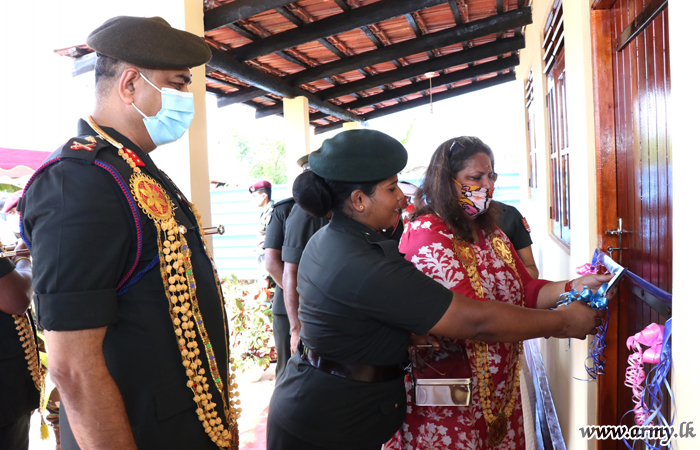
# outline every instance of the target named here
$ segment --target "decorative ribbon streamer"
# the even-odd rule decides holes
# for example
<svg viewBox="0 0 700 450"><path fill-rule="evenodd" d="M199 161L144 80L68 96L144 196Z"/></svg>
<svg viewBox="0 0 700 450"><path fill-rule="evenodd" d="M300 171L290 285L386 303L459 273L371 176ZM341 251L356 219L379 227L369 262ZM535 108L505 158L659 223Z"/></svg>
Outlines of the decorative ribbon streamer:
<svg viewBox="0 0 700 450"><path fill-rule="evenodd" d="M641 367L641 379L644 380L643 369L643 362L655 364L646 377L646 387L638 394L641 400L642 410L640 414L636 404L634 409L626 413L623 418L631 412L635 412L635 422L641 426L653 425L655 418L659 424L669 430L675 420L675 416L671 417L670 424L660 411L664 401L663 386L665 386L670 398L671 405L675 404L672 392L667 380L667 376L671 366L671 356L672 356L670 339L672 332L672 319L668 319L664 326L653 324L628 339L628 346L639 350L628 358L631 366L633 362ZM656 442L650 443L645 437L644 442L646 449L660 450L664 448L670 448L670 441L665 445ZM632 442L632 446L625 438L624 442L628 449L633 450L636 440ZM650 347L642 354L640 344ZM649 407L644 406L643 398L649 398ZM645 420L640 423L638 419L640 415ZM632 394L636 395L634 387ZM629 386L626 380L625 385Z"/></svg>
<svg viewBox="0 0 700 450"><path fill-rule="evenodd" d="M664 326L660 326L656 323L652 323L640 332L628 338L626 344L628 349L632 352L628 358L628 367L626 370L624 385L632 389L634 405L635 423L641 426L649 417L648 409L643 398L644 389L641 384L645 380L644 363L658 364L660 357L661 347L664 330ZM642 350L642 345L649 348L645 351Z"/></svg>
<svg viewBox="0 0 700 450"><path fill-rule="evenodd" d="M576 268L576 273L580 276L586 275L589 274L595 274L596 270L595 265L594 265L587 263L583 265Z"/></svg>
<svg viewBox="0 0 700 450"><path fill-rule="evenodd" d="M607 317L598 328L598 332L593 339L589 347L589 355L586 360L585 369L589 377L588 381L592 381L596 379L598 375L604 374L604 368L606 359L603 353L606 346L605 336L607 332L609 315L609 311ZM576 289L572 289L572 291L561 294L556 306L567 305L574 301L583 301L589 304L590 308L601 310L607 310L608 306L608 299L603 295L607 288L607 283L604 283L594 294L586 285L580 294Z"/></svg>

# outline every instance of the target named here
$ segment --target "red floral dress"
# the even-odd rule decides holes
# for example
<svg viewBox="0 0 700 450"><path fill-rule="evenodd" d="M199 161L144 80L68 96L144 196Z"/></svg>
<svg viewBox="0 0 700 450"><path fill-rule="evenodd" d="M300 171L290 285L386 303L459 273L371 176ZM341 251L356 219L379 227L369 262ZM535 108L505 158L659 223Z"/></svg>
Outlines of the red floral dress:
<svg viewBox="0 0 700 450"><path fill-rule="evenodd" d="M507 237L499 228L490 233L480 232L478 243L472 244L456 239L441 219L433 215L425 215L408 224L401 241L400 252L419 269L449 289L471 298L487 301L497 301L534 308L539 290L548 281L532 279ZM383 446L385 450L403 450L482 449L515 450L526 449L520 393L517 388L515 403L510 417L501 419L503 439L497 446L491 447L482 408L476 370L475 342L442 338L446 344L460 344L466 346L474 378L472 405L465 407L435 407L417 406L413 404L412 379L410 375L406 376L407 413L403 426L391 440ZM497 405L507 403L512 391L513 379L509 374L516 366L519 344L501 343L489 343L488 348L488 360L495 393L490 395ZM497 415L502 406L495 406L492 414Z"/></svg>

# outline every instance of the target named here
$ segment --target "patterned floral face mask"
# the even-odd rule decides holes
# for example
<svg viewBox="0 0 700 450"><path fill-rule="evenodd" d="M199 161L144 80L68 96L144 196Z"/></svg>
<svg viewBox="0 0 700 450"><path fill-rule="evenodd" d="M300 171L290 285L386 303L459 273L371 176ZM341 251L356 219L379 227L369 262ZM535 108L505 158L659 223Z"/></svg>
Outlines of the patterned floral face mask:
<svg viewBox="0 0 700 450"><path fill-rule="evenodd" d="M487 211L493 196L494 188L488 189L480 186L470 185L463 185L453 178L453 180L461 189L461 195L458 201L461 206L470 217L476 217Z"/></svg>

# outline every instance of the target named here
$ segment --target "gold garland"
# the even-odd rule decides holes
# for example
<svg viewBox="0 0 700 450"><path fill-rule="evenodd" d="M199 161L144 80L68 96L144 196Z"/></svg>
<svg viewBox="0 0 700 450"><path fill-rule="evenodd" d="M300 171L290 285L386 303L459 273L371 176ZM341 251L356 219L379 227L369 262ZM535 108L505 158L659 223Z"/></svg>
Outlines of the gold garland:
<svg viewBox="0 0 700 450"><path fill-rule="evenodd" d="M186 229L178 224L174 217L172 202L164 189L150 176L143 174L133 159L133 152L106 134L89 116L88 122L95 132L118 149L118 153L134 171L129 183L133 195L142 211L154 222L157 232L157 242L159 251L160 269L175 334L188 380L186 384L194 394L193 399L197 406L196 412L205 432L219 448L238 448L238 433L237 420L241 415L240 400L232 398L239 396L232 364L228 364L229 376L228 390L224 388L221 373L200 311L196 293L196 283L191 262L191 252L185 237ZM198 334L203 344L211 375L223 401L224 419L218 416L205 369L200 358L201 351L196 338ZM197 220L203 243L201 216L194 208L194 204L188 202ZM217 284L218 276L211 254L205 244L206 254L210 259ZM218 289L224 321L224 330L226 328L223 296L219 285ZM229 351L227 347L225 361L230 362Z"/></svg>
<svg viewBox="0 0 700 450"><path fill-rule="evenodd" d="M513 361L510 367L505 399L499 403L495 399L495 388L490 369L490 360L488 344L478 341L472 341L474 346L476 368L480 398L480 402L484 419L487 425L488 444L492 447L497 447L506 436L508 428L508 421L514 409L520 382L519 375L522 363L523 344L519 341L513 356ZM454 238L453 243L455 253L465 269L475 293L479 298L483 298L483 287L478 272L476 254L470 243ZM500 237L492 233L489 238L492 247L501 260L511 268L518 279L521 289L522 305L525 299L522 281L515 265L515 261L507 245Z"/></svg>
<svg viewBox="0 0 700 450"><path fill-rule="evenodd" d="M28 316L29 310L22 315L13 315L15 325L19 335L20 340L24 349L29 371L35 386L41 393L41 400L40 404L43 404L44 382L46 371L39 359L34 329Z"/></svg>

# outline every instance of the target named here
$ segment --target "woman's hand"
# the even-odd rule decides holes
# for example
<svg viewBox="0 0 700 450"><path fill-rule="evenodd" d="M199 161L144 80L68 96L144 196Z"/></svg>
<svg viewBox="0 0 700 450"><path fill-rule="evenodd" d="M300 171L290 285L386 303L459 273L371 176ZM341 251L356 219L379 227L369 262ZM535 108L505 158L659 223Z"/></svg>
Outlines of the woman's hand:
<svg viewBox="0 0 700 450"><path fill-rule="evenodd" d="M596 292L602 285L612 279L613 275L611 274L607 274L603 275L599 274L589 274L572 280L572 288L577 290L579 293L583 291L585 287L588 287L592 292Z"/></svg>
<svg viewBox="0 0 700 450"><path fill-rule="evenodd" d="M565 315L565 326L562 335L555 335L555 337L562 338L568 338L585 339L587 335L594 335L598 333L598 328L602 323L602 318L606 312L602 310L596 310L591 308L583 302L575 301L568 305L563 305L557 308L558 311Z"/></svg>
<svg viewBox="0 0 700 450"><path fill-rule="evenodd" d="M439 340L435 336L428 334L420 336L412 334L409 341L409 346L425 346L429 345L435 348L440 348Z"/></svg>

